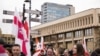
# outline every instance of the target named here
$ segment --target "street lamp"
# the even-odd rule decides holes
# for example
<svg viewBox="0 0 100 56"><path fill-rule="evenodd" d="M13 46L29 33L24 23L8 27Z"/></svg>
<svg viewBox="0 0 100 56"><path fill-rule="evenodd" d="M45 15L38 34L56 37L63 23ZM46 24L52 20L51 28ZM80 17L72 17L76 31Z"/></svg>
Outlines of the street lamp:
<svg viewBox="0 0 100 56"><path fill-rule="evenodd" d="M31 34L31 23L32 17L31 19L32 14L31 11L32 13L31 8L31 0L26 0L23 2L28 2L29 4L29 22L30 34L30 40L31 48L31 52L33 53L30 54L34 53L32 51L33 51L34 51L34 47L33 44L34 44ZM36 17L40 17L38 16L42 14L37 10L32 12L35 12L33 14L37 15L36 16ZM25 5L23 5L23 9L24 7L23 12L23 17L24 15L24 10L25 12L24 8L25 10ZM23 19L26 19L24 16Z"/></svg>
<svg viewBox="0 0 100 56"><path fill-rule="evenodd" d="M23 2L29 2L29 26L31 30L31 0L26 0Z"/></svg>
<svg viewBox="0 0 100 56"><path fill-rule="evenodd" d="M29 2L29 23L30 33L31 31L31 0L26 0L23 2ZM33 46L33 42L31 34L30 35L30 43L31 47L30 52L31 50L31 54L32 56Z"/></svg>

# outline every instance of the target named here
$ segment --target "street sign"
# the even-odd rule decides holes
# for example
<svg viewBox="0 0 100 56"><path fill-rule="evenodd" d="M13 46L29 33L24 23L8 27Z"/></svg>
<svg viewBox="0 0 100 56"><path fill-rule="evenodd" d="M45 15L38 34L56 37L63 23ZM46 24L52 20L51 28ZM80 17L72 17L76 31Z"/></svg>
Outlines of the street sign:
<svg viewBox="0 0 100 56"><path fill-rule="evenodd" d="M9 23L7 22L11 23L13 22L12 19L6 19L8 18L2 20L6 23ZM40 22L40 19L32 18L31 17L31 21L34 22ZM9 21L10 21L11 22L9 22Z"/></svg>
<svg viewBox="0 0 100 56"><path fill-rule="evenodd" d="M41 12L37 10L36 11L32 10L30 11L26 9L26 13L30 13L29 12L32 14L37 15L41 15ZM3 10L3 14L8 15L14 15L14 11ZM30 20L33 22L40 22L40 19L36 18L31 18ZM18 12L20 13L21 16L22 14L22 12Z"/></svg>
<svg viewBox="0 0 100 56"><path fill-rule="evenodd" d="M37 15L41 15L41 12L37 10L35 10L37 11L33 10L30 11L26 9L25 12L28 13L29 13ZM10 15L14 15L14 11L3 10L3 14ZM21 11L20 14L22 13Z"/></svg>

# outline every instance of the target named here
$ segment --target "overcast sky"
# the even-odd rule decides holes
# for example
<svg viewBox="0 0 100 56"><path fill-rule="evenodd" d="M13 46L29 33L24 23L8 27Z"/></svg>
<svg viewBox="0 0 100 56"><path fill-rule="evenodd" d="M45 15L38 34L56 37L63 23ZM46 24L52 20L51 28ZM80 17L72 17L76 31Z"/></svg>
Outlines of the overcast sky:
<svg viewBox="0 0 100 56"><path fill-rule="evenodd" d="M65 5L68 4L72 4L75 8L76 10L74 11L79 12L90 8L94 8L98 7L96 8L100 7L100 0L31 0L32 2L32 9L35 10L33 9L37 9L41 10L41 5L45 2L51 2ZM1 5L3 9L14 10L15 7L18 7L19 9L23 9L22 8L24 1L25 0L2 0L0 1L0 5ZM28 3L25 4L28 5Z"/></svg>
<svg viewBox="0 0 100 56"><path fill-rule="evenodd" d="M100 8L100 0L31 0L32 2L32 10L39 9L37 10L41 10L41 5L46 2L51 2L59 4L64 4L62 5L70 4L74 6L75 7L75 11L76 13L92 8ZM2 13L3 10L9 10L14 11L15 10L15 6L18 10L18 11L22 11L24 0L0 0L0 28L4 28L2 30L6 32L2 32L4 33L9 33L9 30L8 32L5 30L7 30L9 29L4 27L7 26L9 26L9 24L2 24L1 21L2 23L2 18L14 18L11 16L4 16ZM26 3L26 8L28 9L29 8L28 5L30 4ZM34 25L37 25L37 23L32 23L32 27ZM11 29L10 26L9 28Z"/></svg>

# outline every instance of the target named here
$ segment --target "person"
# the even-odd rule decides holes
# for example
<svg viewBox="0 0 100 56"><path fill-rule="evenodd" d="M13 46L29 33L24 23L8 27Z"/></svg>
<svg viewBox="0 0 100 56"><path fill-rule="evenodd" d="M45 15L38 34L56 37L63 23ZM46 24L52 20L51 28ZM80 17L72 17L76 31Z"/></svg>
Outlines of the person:
<svg viewBox="0 0 100 56"><path fill-rule="evenodd" d="M38 55L42 56L46 56L44 52L44 50L41 50L40 54Z"/></svg>
<svg viewBox="0 0 100 56"><path fill-rule="evenodd" d="M90 56L86 54L84 49L82 45L83 44L77 44L73 46L75 47L71 50L73 50L73 55L71 56Z"/></svg>
<svg viewBox="0 0 100 56"><path fill-rule="evenodd" d="M12 53L10 48L5 48L6 50L6 54L7 52L8 56L12 56Z"/></svg>
<svg viewBox="0 0 100 56"><path fill-rule="evenodd" d="M97 48L96 50L91 53L91 56L100 56L100 48Z"/></svg>
<svg viewBox="0 0 100 56"><path fill-rule="evenodd" d="M47 51L46 56L55 56L55 55L52 48L48 48Z"/></svg>
<svg viewBox="0 0 100 56"><path fill-rule="evenodd" d="M8 56L8 54L6 52L5 48L3 47L5 43L3 39L1 37L0 39L0 56Z"/></svg>
<svg viewBox="0 0 100 56"><path fill-rule="evenodd" d="M26 56L21 52L20 48L20 45L16 44L15 43L12 47L12 56Z"/></svg>
<svg viewBox="0 0 100 56"><path fill-rule="evenodd" d="M69 56L73 56L73 50L71 50L73 49L69 50L68 54L69 52Z"/></svg>
<svg viewBox="0 0 100 56"><path fill-rule="evenodd" d="M6 54L7 52L8 56L12 56L11 47L13 46L10 44L5 44L4 47L6 50Z"/></svg>
<svg viewBox="0 0 100 56"><path fill-rule="evenodd" d="M58 56L63 56L63 55L65 48L61 47L59 47L58 50Z"/></svg>
<svg viewBox="0 0 100 56"><path fill-rule="evenodd" d="M69 56L69 51L66 49L65 48L63 55L64 56Z"/></svg>

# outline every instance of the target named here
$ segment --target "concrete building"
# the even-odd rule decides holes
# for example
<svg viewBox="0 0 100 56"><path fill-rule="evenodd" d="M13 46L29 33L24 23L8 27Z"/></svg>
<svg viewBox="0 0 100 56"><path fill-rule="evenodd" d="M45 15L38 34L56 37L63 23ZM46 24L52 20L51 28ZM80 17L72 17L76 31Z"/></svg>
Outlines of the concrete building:
<svg viewBox="0 0 100 56"><path fill-rule="evenodd" d="M0 28L0 38L2 38L5 42L7 44L14 44L15 43L14 40L15 42L15 37L11 34L2 34L2 30Z"/></svg>
<svg viewBox="0 0 100 56"><path fill-rule="evenodd" d="M45 3L41 6L42 15L41 16L41 23L44 23L49 22L55 20L60 19L67 16L74 14L75 14L75 10L73 6L71 5L64 5L52 3L47 2Z"/></svg>
<svg viewBox="0 0 100 56"><path fill-rule="evenodd" d="M72 48L74 44L79 43L85 38L86 43L88 50L92 50L91 51L98 47L100 47L100 8L91 8L93 9L86 10L75 14L68 17L61 18L61 19L46 23L47 24L43 24L33 27L32 26L32 30L37 30L39 34L35 35L37 34L33 35L35 34L31 35L34 37L32 38L39 37L39 39L42 35L44 38L45 45L46 44L52 44L54 47L56 43L56 46L62 46L66 48L70 49Z"/></svg>

